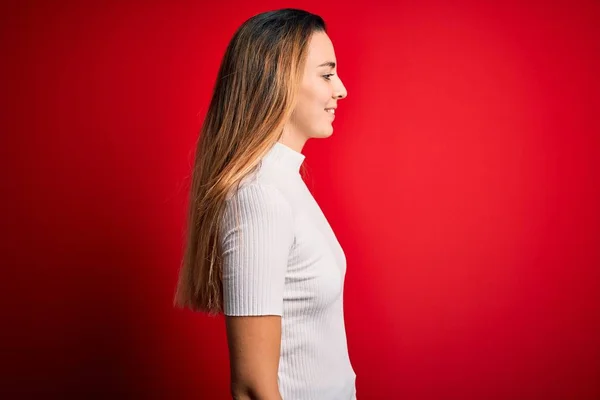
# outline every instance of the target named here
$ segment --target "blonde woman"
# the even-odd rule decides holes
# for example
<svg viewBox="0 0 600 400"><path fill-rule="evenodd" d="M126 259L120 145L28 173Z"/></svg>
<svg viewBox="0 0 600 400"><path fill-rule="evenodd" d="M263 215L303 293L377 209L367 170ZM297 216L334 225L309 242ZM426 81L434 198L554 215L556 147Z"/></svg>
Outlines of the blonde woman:
<svg viewBox="0 0 600 400"><path fill-rule="evenodd" d="M186 247L175 300L177 305L212 314L224 313L231 371L231 393L234 399L287 400L350 400L356 398L355 374L348 355L343 310L343 291L346 268L345 255L320 208L305 185L300 173L305 156L300 152L308 139L330 137L338 101L346 97L347 92L337 73L334 49L321 17L302 10L284 9L259 14L249 19L236 31L224 55L208 111L200 134L193 173Z"/></svg>

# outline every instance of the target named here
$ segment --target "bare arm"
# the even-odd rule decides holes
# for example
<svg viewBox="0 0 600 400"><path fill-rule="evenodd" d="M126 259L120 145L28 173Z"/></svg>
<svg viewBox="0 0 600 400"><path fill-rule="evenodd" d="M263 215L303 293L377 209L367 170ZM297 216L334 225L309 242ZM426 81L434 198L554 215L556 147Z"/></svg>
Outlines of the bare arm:
<svg viewBox="0 0 600 400"><path fill-rule="evenodd" d="M281 338L281 317L274 315L264 316L225 316L230 359L231 383L231 393L234 400L282 400L278 387L277 375L279 362Z"/></svg>
<svg viewBox="0 0 600 400"><path fill-rule="evenodd" d="M223 301L230 358L231 392L235 400L282 400L278 385L278 372L281 342L281 317L283 313L285 278L290 249L294 240L294 219L292 209L288 201L278 189L270 185L252 184L239 190L228 205L224 220L222 232L223 275Z"/></svg>

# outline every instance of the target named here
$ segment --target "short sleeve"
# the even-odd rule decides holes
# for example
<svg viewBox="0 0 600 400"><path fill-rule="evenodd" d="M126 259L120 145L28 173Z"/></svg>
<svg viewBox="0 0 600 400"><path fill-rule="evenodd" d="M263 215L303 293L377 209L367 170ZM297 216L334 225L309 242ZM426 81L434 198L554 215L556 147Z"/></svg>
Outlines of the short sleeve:
<svg viewBox="0 0 600 400"><path fill-rule="evenodd" d="M251 184L240 188L227 202L220 237L222 248L223 306L224 314L232 316L269 315L282 315L284 287L289 254L294 238L292 209L289 203L276 187L263 184Z"/></svg>

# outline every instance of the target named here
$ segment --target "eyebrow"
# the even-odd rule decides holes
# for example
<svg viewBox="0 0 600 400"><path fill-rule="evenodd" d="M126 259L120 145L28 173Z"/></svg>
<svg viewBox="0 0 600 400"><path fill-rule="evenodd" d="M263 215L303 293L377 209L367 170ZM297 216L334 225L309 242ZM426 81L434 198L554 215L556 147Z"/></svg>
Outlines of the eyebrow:
<svg viewBox="0 0 600 400"><path fill-rule="evenodd" d="M336 63L331 61L327 61L327 62L321 64L317 66L317 68L327 66L333 68L337 67L336 66Z"/></svg>

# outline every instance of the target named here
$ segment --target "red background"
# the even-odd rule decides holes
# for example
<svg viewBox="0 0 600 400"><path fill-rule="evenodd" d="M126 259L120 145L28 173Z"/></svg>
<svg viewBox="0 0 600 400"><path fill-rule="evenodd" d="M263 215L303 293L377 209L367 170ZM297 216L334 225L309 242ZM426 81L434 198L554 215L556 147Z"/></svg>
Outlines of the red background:
<svg viewBox="0 0 600 400"><path fill-rule="evenodd" d="M304 151L311 176L307 181L343 245L348 259L345 304L349 349L357 375L358 399L600 399L600 122L600 5L597 1L482 4L478 2L302 2L245 2L26 2L4 3L1 16L2 85L0 158L3 164L2 270L1 391L15 398L33 393L84 398L137 398L228 399L228 360L223 320L174 309L171 302L182 248L186 196L194 146L224 48L237 26L254 13L287 6L306 8L325 17L349 95L338 110L333 137L308 142Z"/></svg>

